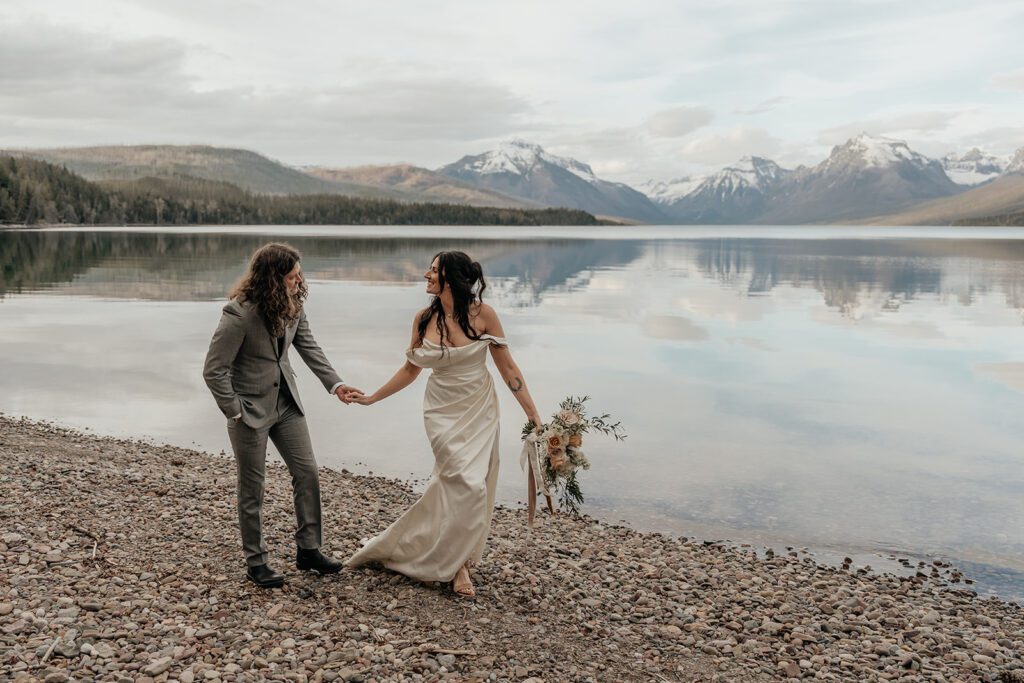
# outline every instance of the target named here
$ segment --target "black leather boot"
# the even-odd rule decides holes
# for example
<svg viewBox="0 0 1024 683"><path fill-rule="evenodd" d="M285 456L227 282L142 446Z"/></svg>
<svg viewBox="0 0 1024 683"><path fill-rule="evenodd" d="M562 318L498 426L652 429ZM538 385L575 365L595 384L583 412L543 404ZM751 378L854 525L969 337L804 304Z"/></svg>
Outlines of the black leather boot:
<svg viewBox="0 0 1024 683"><path fill-rule="evenodd" d="M339 572L343 565L340 561L328 557L322 554L319 549L300 549L297 550L296 565L299 570L309 570L316 571L321 574L331 574Z"/></svg>
<svg viewBox="0 0 1024 683"><path fill-rule="evenodd" d="M266 564L249 566L247 570L247 578L261 588L272 588L281 587L285 581L284 576L277 573Z"/></svg>

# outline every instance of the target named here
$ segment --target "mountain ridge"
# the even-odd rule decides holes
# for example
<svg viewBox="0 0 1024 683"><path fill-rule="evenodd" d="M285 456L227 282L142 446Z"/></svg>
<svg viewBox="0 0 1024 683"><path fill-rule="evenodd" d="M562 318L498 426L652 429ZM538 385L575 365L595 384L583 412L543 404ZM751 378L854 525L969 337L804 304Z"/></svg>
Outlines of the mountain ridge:
<svg viewBox="0 0 1024 683"><path fill-rule="evenodd" d="M1012 157L999 157L977 148L935 159L916 152L904 141L862 133L833 148L820 164L789 170L766 158L747 156L710 174L643 183L643 193L625 184L600 179L588 163L550 153L539 145L516 137L480 154L470 155L434 170L410 164L346 167L292 167L250 150L202 145L126 145L13 150L15 155L50 161L100 183L129 183L146 178L197 179L228 183L255 194L282 195L328 194L405 202L452 203L480 207L515 208L569 207L621 222L694 224L915 223L923 221L943 224L1019 212L1018 183L1004 179L1024 172L1024 147ZM997 187L989 192L973 192L995 182Z"/></svg>
<svg viewBox="0 0 1024 683"><path fill-rule="evenodd" d="M304 167L303 171L316 177L334 182L344 182L375 187L389 188L421 201L428 200L477 206L495 206L505 208L543 208L540 204L487 190L412 164L391 164L350 167L330 167L318 166Z"/></svg>
<svg viewBox="0 0 1024 683"><path fill-rule="evenodd" d="M644 194L622 183L615 183L599 179L588 165L571 158L550 154L539 145L519 139L514 139L504 142L496 149L473 155L466 155L457 161L439 168L437 172L478 187L530 201L551 205L582 209L595 214L656 223L664 221L666 217Z"/></svg>
<svg viewBox="0 0 1024 683"><path fill-rule="evenodd" d="M964 190L949 179L940 163L912 150L904 142L862 133L841 145L836 145L828 157L816 166L794 171L767 202L767 208L755 222L774 224L850 221L900 210L920 202L953 195Z"/></svg>
<svg viewBox="0 0 1024 683"><path fill-rule="evenodd" d="M402 198L383 189L344 183L335 183L316 178L251 150L200 145L113 145L103 146L11 150L11 153L61 165L91 181L139 179L145 177L177 177L182 176L228 182L252 193L275 195L302 194L337 194L366 198Z"/></svg>

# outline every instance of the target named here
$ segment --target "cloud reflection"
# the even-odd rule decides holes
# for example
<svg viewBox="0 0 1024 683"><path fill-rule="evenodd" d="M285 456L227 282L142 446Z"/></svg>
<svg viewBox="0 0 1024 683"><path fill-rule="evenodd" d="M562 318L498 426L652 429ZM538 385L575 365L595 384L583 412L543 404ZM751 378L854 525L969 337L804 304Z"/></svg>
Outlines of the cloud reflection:
<svg viewBox="0 0 1024 683"><path fill-rule="evenodd" d="M1021 361L1024 244L1009 240L911 240L631 239L627 228L615 240L410 237L338 237L285 236L302 251L311 282L310 319L319 340L344 377L369 391L401 365L411 318L426 300L420 277L432 254L444 248L462 248L482 261L492 287L489 291L542 412L571 392L593 395L595 408L624 421L631 436L623 447L594 438L587 448L596 466L584 476L592 513L669 515L683 528L725 530L722 535L876 547L901 547L989 561L1024 556L1024 423L1024 365ZM0 410L51 418L109 433L146 435L217 451L227 447L220 417L202 384L199 367L225 293L265 235L231 234L0 232L1 349ZM421 425L422 383L370 409L337 408L295 358L320 462L394 476L426 476L431 456ZM506 391L501 394L503 462L499 495L506 503L523 499L523 479L515 460L523 411Z"/></svg>
<svg viewBox="0 0 1024 683"><path fill-rule="evenodd" d="M680 316L651 316L644 320L642 326L644 333L653 338L676 341L703 341L709 338L707 330Z"/></svg>

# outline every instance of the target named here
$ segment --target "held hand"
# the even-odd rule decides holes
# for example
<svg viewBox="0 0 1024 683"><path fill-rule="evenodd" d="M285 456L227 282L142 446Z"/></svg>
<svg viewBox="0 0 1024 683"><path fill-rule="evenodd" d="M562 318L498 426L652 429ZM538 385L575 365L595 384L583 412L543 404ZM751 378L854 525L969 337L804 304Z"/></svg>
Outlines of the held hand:
<svg viewBox="0 0 1024 683"><path fill-rule="evenodd" d="M354 398L362 396L363 392L359 389L342 384L334 392L342 403L347 405L351 403Z"/></svg>
<svg viewBox="0 0 1024 683"><path fill-rule="evenodd" d="M352 397L352 402L361 405L368 406L376 403L378 399L373 395L367 396L360 393L360 395Z"/></svg>

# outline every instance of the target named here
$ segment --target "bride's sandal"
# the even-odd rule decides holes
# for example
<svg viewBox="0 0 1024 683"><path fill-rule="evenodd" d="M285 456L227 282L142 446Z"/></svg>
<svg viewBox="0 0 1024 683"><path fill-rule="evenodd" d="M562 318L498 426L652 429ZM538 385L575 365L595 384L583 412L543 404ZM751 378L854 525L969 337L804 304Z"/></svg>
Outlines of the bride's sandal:
<svg viewBox="0 0 1024 683"><path fill-rule="evenodd" d="M468 569L463 565L458 571L452 583L453 592L462 597L475 597L476 594L470 578Z"/></svg>

